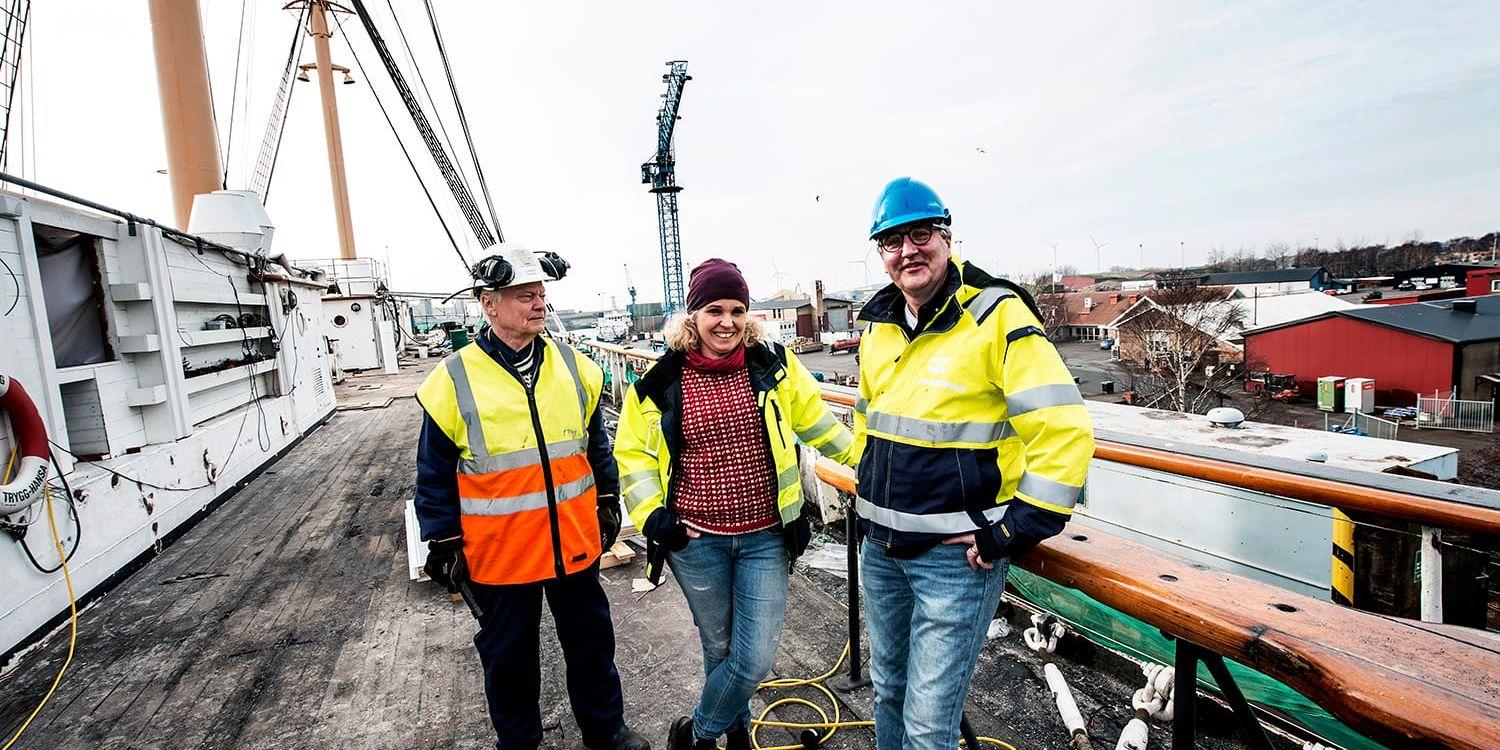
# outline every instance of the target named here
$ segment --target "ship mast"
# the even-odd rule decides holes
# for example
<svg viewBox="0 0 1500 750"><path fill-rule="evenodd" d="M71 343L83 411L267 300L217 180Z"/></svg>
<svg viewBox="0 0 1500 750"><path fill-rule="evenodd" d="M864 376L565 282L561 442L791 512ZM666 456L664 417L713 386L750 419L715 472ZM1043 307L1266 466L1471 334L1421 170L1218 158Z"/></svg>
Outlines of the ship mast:
<svg viewBox="0 0 1500 750"><path fill-rule="evenodd" d="M355 247L337 104L333 84L333 73L343 72L345 83L353 83L347 67L332 64L329 41L331 34L328 23L327 12L353 13L349 9L328 0L302 0L287 5L285 9L296 10L310 6L309 34L313 37L316 55L316 65L302 65L304 72L310 68L316 68L322 105L329 167L338 232L341 259L352 260L357 257Z"/></svg>
<svg viewBox="0 0 1500 750"><path fill-rule="evenodd" d="M175 218L178 227L188 227L194 196L220 189L223 177L217 141L201 22L197 0L148 0L155 54Z"/></svg>

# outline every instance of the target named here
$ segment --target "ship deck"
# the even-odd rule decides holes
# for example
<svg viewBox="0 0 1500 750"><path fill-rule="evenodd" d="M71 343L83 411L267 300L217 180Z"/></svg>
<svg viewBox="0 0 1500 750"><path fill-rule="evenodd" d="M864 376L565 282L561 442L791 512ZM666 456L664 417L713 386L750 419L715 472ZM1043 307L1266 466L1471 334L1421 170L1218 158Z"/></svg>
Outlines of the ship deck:
<svg viewBox="0 0 1500 750"><path fill-rule="evenodd" d="M411 395L430 361L392 376L354 376L339 388L340 410L326 423L151 560L79 614L76 653L56 692L14 748L492 748L469 612L432 584L408 580L402 514L413 489L414 439L421 412ZM642 575L642 555L632 563L601 573L612 604L628 721L662 750L667 723L690 710L701 684L701 661L690 613L672 582L646 595L632 594L631 580ZM966 710L977 731L1025 750L1068 746L1042 676L1041 663L1011 634L985 646ZM824 673L839 655L848 629L841 580L822 571L799 568L792 578L787 622L773 677L808 677ZM1111 745L1130 715L1129 696L1141 678L1121 659L1083 644L1065 653L1063 665L1097 746ZM66 622L0 680L0 729L7 740L46 692L68 651ZM581 748L562 685L562 661L554 637L543 638L543 710L546 748ZM870 719L873 693L867 688L839 696L844 719ZM841 730L826 745L834 750L875 747L869 728ZM1201 722L1200 748L1239 747L1239 742L1211 734L1234 725L1226 718ZM828 701L811 688L760 693L755 710L781 696ZM809 710L790 705L777 711L782 721L814 721ZM761 731L762 746L794 742L782 729ZM1167 746L1169 727L1152 727L1153 745ZM1213 715L1218 706L1204 700L1199 710Z"/></svg>

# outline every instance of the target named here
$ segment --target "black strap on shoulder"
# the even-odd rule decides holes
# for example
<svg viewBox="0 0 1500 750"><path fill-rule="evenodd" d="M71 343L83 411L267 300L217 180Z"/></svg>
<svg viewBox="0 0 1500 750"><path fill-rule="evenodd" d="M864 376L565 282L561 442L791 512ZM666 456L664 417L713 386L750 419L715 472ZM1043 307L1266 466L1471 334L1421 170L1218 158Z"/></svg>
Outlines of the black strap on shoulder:
<svg viewBox="0 0 1500 750"><path fill-rule="evenodd" d="M1045 337L1045 332L1039 327L1027 325L1009 332L1006 337L1008 345L1022 338L1033 335Z"/></svg>

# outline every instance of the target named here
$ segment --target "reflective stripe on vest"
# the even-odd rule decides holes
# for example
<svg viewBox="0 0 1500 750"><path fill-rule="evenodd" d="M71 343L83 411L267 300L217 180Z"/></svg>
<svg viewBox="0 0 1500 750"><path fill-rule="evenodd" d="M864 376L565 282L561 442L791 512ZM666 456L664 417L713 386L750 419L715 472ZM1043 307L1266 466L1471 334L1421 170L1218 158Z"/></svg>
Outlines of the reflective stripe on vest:
<svg viewBox="0 0 1500 750"><path fill-rule="evenodd" d="M1064 508L1074 508L1083 488L1062 484L1035 474L1028 472L1022 475L1017 488L1018 492L1052 505Z"/></svg>
<svg viewBox="0 0 1500 750"><path fill-rule="evenodd" d="M971 514L965 511L941 513L917 514L898 511L876 505L860 496L856 502L856 509L859 516L885 527L902 532L957 535L975 531L976 524ZM984 510L981 514L991 522L998 522L1007 513L1007 506L999 505Z"/></svg>
<svg viewBox="0 0 1500 750"><path fill-rule="evenodd" d="M523 584L578 572L590 565L600 552L594 475L588 459L589 389L582 363L570 348L550 341L541 342L556 359L545 358L532 385L541 431L532 423L524 386L481 349L465 350L446 359L444 371L453 386L451 410L465 425L449 425L450 435L468 443L456 466L460 516L472 578L477 582L494 585ZM497 401L480 403L478 396Z"/></svg>
<svg viewBox="0 0 1500 750"><path fill-rule="evenodd" d="M1006 394L1006 405L1010 416L1014 417L1043 408L1065 405L1084 405L1083 400L1077 386L1071 383L1060 383L1038 386L1021 391Z"/></svg>
<svg viewBox="0 0 1500 750"><path fill-rule="evenodd" d="M945 422L891 414L871 410L867 415L867 427L869 431L906 439L935 443L956 443L987 444L997 442L1016 435L1007 421L993 422Z"/></svg>
<svg viewBox="0 0 1500 750"><path fill-rule="evenodd" d="M585 432L587 429L588 421L587 396L584 384L580 375L575 351L569 346L560 346L556 348L562 356L562 359L574 381L576 388L580 414L582 415Z"/></svg>
<svg viewBox="0 0 1500 750"><path fill-rule="evenodd" d="M460 498L461 513L469 515L496 516L508 515L533 510L544 510L548 508L548 492L545 489L502 498ZM595 486L592 472L581 478L556 487L557 502L560 504L580 496Z"/></svg>
<svg viewBox="0 0 1500 750"><path fill-rule="evenodd" d="M533 447L474 459L460 459L457 470L463 474L487 474L539 464L539 452ZM587 439L555 441L547 444L547 452L549 457L554 460L585 454L587 449Z"/></svg>
<svg viewBox="0 0 1500 750"><path fill-rule="evenodd" d="M458 410L467 431L469 452L476 457L488 455L482 423L469 379L460 354L455 352L446 358L444 364L453 383Z"/></svg>

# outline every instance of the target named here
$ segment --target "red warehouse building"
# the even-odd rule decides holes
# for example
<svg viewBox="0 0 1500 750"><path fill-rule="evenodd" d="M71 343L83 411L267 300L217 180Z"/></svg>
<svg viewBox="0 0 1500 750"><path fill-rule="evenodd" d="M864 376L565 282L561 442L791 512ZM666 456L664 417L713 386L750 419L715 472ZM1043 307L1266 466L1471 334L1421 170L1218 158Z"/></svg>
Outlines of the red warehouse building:
<svg viewBox="0 0 1500 750"><path fill-rule="evenodd" d="M1467 277L1467 296L1478 296L1496 293L1500 293L1500 267L1497 267L1470 272Z"/></svg>
<svg viewBox="0 0 1500 750"><path fill-rule="evenodd" d="M1383 405L1412 405L1418 392L1426 394L1458 387L1459 398L1493 401L1500 395L1500 295L1391 306L1362 306L1244 332L1245 354L1248 368L1293 374L1303 395L1312 395L1319 376L1369 377L1375 380L1377 401Z"/></svg>

